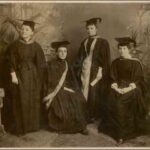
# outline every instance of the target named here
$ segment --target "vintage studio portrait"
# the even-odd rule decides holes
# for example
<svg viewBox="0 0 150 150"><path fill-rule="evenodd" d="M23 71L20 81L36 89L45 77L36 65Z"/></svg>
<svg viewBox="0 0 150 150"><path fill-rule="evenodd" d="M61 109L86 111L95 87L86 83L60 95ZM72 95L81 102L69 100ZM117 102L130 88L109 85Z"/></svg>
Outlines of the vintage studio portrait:
<svg viewBox="0 0 150 150"><path fill-rule="evenodd" d="M64 3L63 1L58 3L52 2L18 2L13 3L0 3L0 147L3 148L31 148L35 147L42 148L77 148L84 147L88 148L97 147L108 147L112 148L119 147L150 147L150 3L140 2L112 2L107 3L71 2Z"/></svg>

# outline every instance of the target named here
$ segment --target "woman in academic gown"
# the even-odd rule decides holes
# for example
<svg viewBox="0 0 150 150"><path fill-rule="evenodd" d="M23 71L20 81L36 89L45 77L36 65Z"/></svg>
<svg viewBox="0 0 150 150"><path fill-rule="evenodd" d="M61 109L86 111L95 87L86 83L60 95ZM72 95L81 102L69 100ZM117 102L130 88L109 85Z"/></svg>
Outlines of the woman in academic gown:
<svg viewBox="0 0 150 150"><path fill-rule="evenodd" d="M9 67L9 70L11 82L9 87L11 92L10 91L12 99L8 101L12 104L8 104L5 102L8 105L5 105L4 110L4 121L8 127L9 131L15 134L25 134L25 133L38 130L40 127L40 96L41 91L43 74L45 66L45 59L43 51L40 45L36 42L33 39L35 23L32 21L23 21L23 22L20 33L20 38L12 43L13 44L10 44L7 50L7 63ZM10 118L12 122L8 125L8 118L6 122L5 121L5 116L7 119L7 114L5 114L5 112L10 113L13 119ZM8 112L7 109L11 110L11 112ZM12 108L6 108L10 106Z"/></svg>
<svg viewBox="0 0 150 150"><path fill-rule="evenodd" d="M48 115L48 124L50 129L58 132L67 133L73 133L80 132L84 134L88 134L87 130L86 130L85 109L85 101L84 97L80 91L77 84L73 71L71 67L66 60L67 54L67 45L70 43L67 41L62 41L58 42L53 42L52 44L52 48L56 49L57 57L56 59L48 63L48 68L46 84L45 88L46 90L46 95L44 99L44 101L46 104L47 111Z"/></svg>
<svg viewBox="0 0 150 150"><path fill-rule="evenodd" d="M119 42L118 47L121 56L113 61L111 67L111 78L112 80L111 89L108 100L107 105L108 115L104 122L100 124L99 129L100 132L103 132L111 136L119 142L124 142L122 141L136 136L142 133L142 125L143 125L145 121L146 111L145 103L144 99L146 90L142 66L139 60L131 57L129 43L129 39L125 38L117 38L116 40Z"/></svg>
<svg viewBox="0 0 150 150"><path fill-rule="evenodd" d="M90 122L95 120L99 118L100 116L103 117L104 110L106 98L108 90L109 82L110 61L110 51L109 44L107 40L102 38L98 35L97 36L99 22L101 22L101 18L93 18L86 21L86 27L88 35L88 36L81 44L78 54L76 62L74 67L77 75L78 80L80 84L80 87L86 99L88 107L89 113L89 118L88 116Z"/></svg>

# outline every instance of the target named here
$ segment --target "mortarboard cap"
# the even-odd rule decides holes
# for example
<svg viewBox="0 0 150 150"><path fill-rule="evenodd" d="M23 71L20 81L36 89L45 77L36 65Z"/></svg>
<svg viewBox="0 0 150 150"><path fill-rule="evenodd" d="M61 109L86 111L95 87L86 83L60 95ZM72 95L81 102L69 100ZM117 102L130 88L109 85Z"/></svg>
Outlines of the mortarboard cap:
<svg viewBox="0 0 150 150"><path fill-rule="evenodd" d="M68 47L66 46L70 44L70 42L68 41L58 41L56 42L52 42L51 45L52 48L57 49L60 47Z"/></svg>
<svg viewBox="0 0 150 150"><path fill-rule="evenodd" d="M99 17L95 18L92 18L85 21L86 23L86 25L92 25L90 24L98 25L96 24L101 23L102 19Z"/></svg>
<svg viewBox="0 0 150 150"><path fill-rule="evenodd" d="M132 46L136 47L136 41L133 39L129 37L118 37L120 38L116 38L114 39L118 42L118 46L130 46L133 42L134 45Z"/></svg>
<svg viewBox="0 0 150 150"><path fill-rule="evenodd" d="M26 20L18 19L19 21L23 21L22 25L26 25L31 27L32 30L34 30L35 26L35 24L40 24L31 20Z"/></svg>

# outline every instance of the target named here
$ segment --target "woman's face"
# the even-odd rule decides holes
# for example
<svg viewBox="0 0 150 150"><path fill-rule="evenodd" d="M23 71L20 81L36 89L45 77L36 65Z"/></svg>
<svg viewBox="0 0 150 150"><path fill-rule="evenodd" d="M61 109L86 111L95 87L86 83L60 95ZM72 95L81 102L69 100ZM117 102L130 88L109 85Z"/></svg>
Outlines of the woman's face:
<svg viewBox="0 0 150 150"><path fill-rule="evenodd" d="M21 32L20 32L23 39L30 38L32 37L34 33L30 26L24 25L22 25L21 30Z"/></svg>
<svg viewBox="0 0 150 150"><path fill-rule="evenodd" d="M97 28L94 24L90 24L92 25L89 25L86 27L88 35L91 36L95 36L97 33Z"/></svg>
<svg viewBox="0 0 150 150"><path fill-rule="evenodd" d="M119 46L119 52L122 57L128 56L129 54L129 48L126 46Z"/></svg>
<svg viewBox="0 0 150 150"><path fill-rule="evenodd" d="M57 51L57 54L58 58L62 59L62 60L66 59L67 55L67 48L65 47L59 47Z"/></svg>

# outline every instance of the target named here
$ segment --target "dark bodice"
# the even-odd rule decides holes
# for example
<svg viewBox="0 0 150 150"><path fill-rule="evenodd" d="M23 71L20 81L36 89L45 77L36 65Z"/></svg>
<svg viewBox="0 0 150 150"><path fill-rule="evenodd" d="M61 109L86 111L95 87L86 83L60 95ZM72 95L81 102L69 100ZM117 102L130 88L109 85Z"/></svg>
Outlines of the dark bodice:
<svg viewBox="0 0 150 150"><path fill-rule="evenodd" d="M119 58L117 59L112 63L111 72L111 76L113 80L113 82L117 82L119 86L127 86L131 83L133 83L131 82L137 83L141 80L143 80L143 75L142 68L140 62L136 60L128 59Z"/></svg>
<svg viewBox="0 0 150 150"><path fill-rule="evenodd" d="M56 88L57 84L58 84L60 79L62 75L65 70L65 61L57 60L55 61L49 62L48 65L48 72L47 76L48 82L48 88Z"/></svg>
<svg viewBox="0 0 150 150"><path fill-rule="evenodd" d="M54 90L58 84L66 68L65 61L64 61L57 59L53 61L48 63L48 70L47 77L45 77L49 80L47 82L46 80L47 88L49 92ZM62 88L65 87L69 88L74 89L78 86L77 85L73 71L70 66L69 64L68 66L68 71L64 82Z"/></svg>
<svg viewBox="0 0 150 150"><path fill-rule="evenodd" d="M90 79L91 81L95 79L97 74L98 68L101 67L103 68L103 76L102 80L107 81L109 81L110 67L110 50L109 45L107 41L108 40L103 39L98 37L94 47L93 55L92 60L91 72ZM87 53L89 53L92 42L95 39L91 38L88 41L86 48L87 48L87 52L86 53L85 46L85 41L86 39L82 42L79 50L77 59L74 66L77 77L80 84L81 85L80 75L81 76L83 62L87 55Z"/></svg>
<svg viewBox="0 0 150 150"><path fill-rule="evenodd" d="M120 61L117 65L118 80L119 83L123 82L127 82L128 83L132 82L132 68L133 62L129 60L121 59L120 60Z"/></svg>
<svg viewBox="0 0 150 150"><path fill-rule="evenodd" d="M35 43L30 44L26 44L19 42L18 42L15 47L16 47L15 51L14 49L13 56L11 56L16 58L12 58L12 60L15 59L15 66L14 66L15 68L13 69L18 70L26 70L34 68L36 65L36 56L37 52L36 45Z"/></svg>
<svg viewBox="0 0 150 150"><path fill-rule="evenodd" d="M33 43L27 44L22 42L18 39L8 46L6 53L6 61L8 65L8 69L7 69L10 75L10 72L16 72L16 73L18 80L20 80L18 81L28 85L25 85L28 90L29 83L33 85L33 87L36 85L40 86L38 84L40 81L40 85L43 81L43 74L46 67L44 54L42 49L40 45L36 42L31 42ZM35 83L32 83L33 82Z"/></svg>

